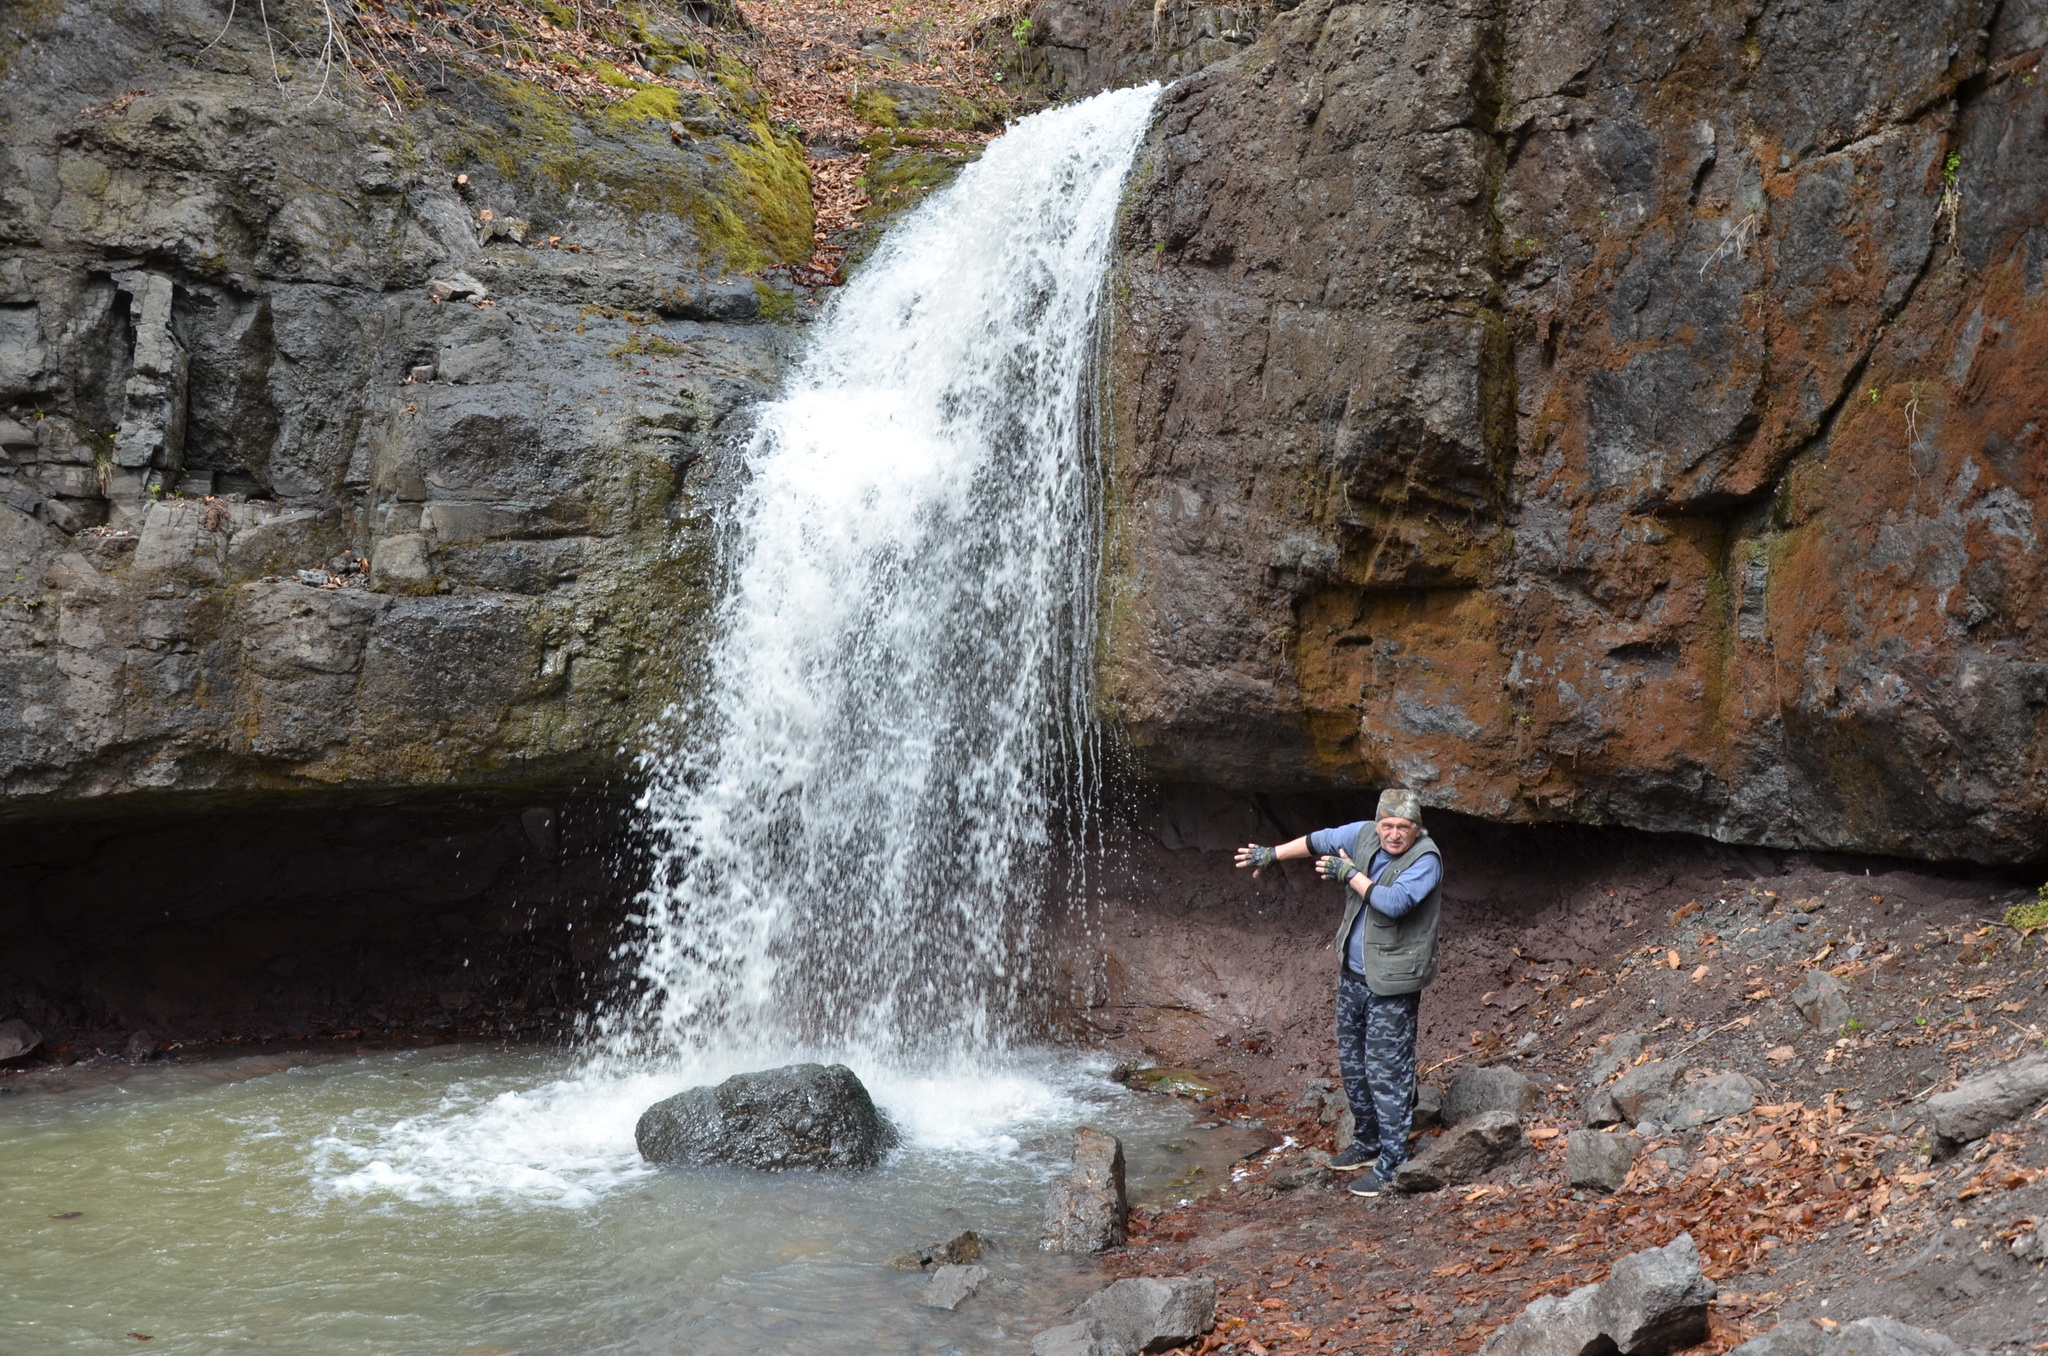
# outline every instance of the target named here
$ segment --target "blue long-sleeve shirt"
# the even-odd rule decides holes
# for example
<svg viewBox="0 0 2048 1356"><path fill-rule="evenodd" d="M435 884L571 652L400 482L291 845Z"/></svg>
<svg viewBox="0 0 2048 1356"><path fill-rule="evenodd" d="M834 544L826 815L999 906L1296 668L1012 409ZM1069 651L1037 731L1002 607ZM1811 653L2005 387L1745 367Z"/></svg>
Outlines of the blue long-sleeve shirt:
<svg viewBox="0 0 2048 1356"><path fill-rule="evenodd" d="M1442 876L1441 859L1433 853L1420 856L1389 886L1371 885L1366 897L1367 904L1390 918L1399 918L1419 904L1440 884ZM1312 853L1318 857L1351 851L1362 829L1368 831L1367 841L1378 842L1366 820L1334 828L1314 831L1307 836ZM1362 908L1346 942L1346 964L1357 973L1365 972L1364 943L1367 916ZM1382 848L1376 847L1369 861L1360 865L1375 880L1394 858Z"/></svg>

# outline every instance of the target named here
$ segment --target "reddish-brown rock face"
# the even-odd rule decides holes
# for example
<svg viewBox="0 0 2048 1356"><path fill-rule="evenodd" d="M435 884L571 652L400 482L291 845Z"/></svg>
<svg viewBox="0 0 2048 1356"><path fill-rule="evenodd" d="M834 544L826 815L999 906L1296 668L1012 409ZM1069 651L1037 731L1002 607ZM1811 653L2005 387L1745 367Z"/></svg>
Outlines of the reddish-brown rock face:
<svg viewBox="0 0 2048 1356"><path fill-rule="evenodd" d="M1817 3L1309 3L1280 15L1244 54L1173 86L1135 176L1114 286L1107 415L1112 501L1104 696L1157 777L1266 789L1410 783L1431 803L1496 818L1602 820L1756 842L2017 862L2040 856L2048 817L2042 734L2048 699L2036 537L2048 397L2048 96L2041 15L1984 0Z"/></svg>

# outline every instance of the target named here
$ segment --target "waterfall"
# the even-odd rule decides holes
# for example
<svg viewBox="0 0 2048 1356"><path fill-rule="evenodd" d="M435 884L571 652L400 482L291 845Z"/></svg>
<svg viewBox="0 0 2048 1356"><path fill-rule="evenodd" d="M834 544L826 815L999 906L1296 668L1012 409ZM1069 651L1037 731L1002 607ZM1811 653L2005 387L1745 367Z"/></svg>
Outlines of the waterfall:
<svg viewBox="0 0 2048 1356"><path fill-rule="evenodd" d="M838 1050L896 1064L999 1046L1034 977L1035 918L1096 780L1090 706L1098 499L1087 421L1102 280L1122 185L1158 93L1153 87L1111 93L1023 120L896 228L820 322L787 391L760 410L730 528L725 590L699 689L675 708L676 745L647 755L643 809L657 858L637 919L638 997L601 1021L613 1054Z"/></svg>

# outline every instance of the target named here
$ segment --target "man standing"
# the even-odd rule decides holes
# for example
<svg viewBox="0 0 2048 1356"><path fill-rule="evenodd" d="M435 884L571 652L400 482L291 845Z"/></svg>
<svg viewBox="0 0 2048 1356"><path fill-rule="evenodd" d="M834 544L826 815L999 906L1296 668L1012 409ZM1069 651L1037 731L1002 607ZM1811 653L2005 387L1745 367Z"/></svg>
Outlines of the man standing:
<svg viewBox="0 0 2048 1356"><path fill-rule="evenodd" d="M1350 1189L1355 1196L1377 1196L1407 1155L1415 1092L1419 993L1436 975L1442 872L1440 851L1422 827L1420 797L1406 789L1389 789L1379 796L1376 819L1318 831L1274 848L1250 843L1236 852L1236 865L1257 872L1281 860L1315 858L1317 873L1346 887L1346 909L1335 940L1341 956L1335 1016L1340 1067L1356 1130L1353 1141L1328 1162L1331 1169L1344 1172L1372 1171Z"/></svg>

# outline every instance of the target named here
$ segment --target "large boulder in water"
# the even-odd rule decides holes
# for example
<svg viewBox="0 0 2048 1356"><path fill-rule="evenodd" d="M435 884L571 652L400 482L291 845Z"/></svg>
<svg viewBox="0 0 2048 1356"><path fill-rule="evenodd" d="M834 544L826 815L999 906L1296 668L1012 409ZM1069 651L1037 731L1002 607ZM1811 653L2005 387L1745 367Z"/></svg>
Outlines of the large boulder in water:
<svg viewBox="0 0 2048 1356"><path fill-rule="evenodd" d="M717 1086L692 1088L647 1108L636 1125L636 1141L643 1158L658 1164L739 1166L763 1170L871 1168L897 1143L897 1134L855 1074L845 1066L808 1063L733 1076Z"/></svg>

